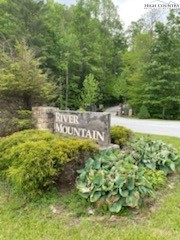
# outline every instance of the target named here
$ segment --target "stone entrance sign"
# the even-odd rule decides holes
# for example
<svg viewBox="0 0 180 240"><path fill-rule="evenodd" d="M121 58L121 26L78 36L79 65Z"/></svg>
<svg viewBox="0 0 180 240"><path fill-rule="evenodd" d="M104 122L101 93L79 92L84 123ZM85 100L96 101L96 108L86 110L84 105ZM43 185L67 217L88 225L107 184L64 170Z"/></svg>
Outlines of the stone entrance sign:
<svg viewBox="0 0 180 240"><path fill-rule="evenodd" d="M64 111L57 108L41 107L33 107L33 115L36 121L36 127L39 129L50 130L51 132L58 133L66 134L82 138L87 138L96 140L101 146L106 146L110 144L110 114L91 112Z"/></svg>

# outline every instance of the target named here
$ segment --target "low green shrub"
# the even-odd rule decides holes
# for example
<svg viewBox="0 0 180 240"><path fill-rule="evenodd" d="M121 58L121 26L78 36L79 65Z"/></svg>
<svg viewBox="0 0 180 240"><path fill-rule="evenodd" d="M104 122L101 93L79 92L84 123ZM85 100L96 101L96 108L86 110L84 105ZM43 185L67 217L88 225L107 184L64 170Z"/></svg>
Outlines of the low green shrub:
<svg viewBox="0 0 180 240"><path fill-rule="evenodd" d="M99 155L92 159L93 158L88 159L84 169L78 171L80 175L78 177L76 182L76 186L81 196L87 199L92 203L97 203L98 207L102 205L107 204L110 212L114 212L118 213L123 206L136 207L140 205L142 201L145 196L155 196L153 189L153 185L150 180L146 176L144 167L139 167L135 165L135 161L127 155L121 154L121 152L117 150L118 151L105 151Z"/></svg>
<svg viewBox="0 0 180 240"><path fill-rule="evenodd" d="M111 142L115 144L118 144L120 147L121 148L125 145L131 140L133 136L133 132L129 129L126 128L122 126L112 126L110 129L111 138Z"/></svg>
<svg viewBox="0 0 180 240"><path fill-rule="evenodd" d="M26 131L22 131L18 132L6 137L0 138L0 171L3 170L7 169L11 164L12 160L9 156L10 155L12 150L20 144L24 143L28 141L37 142L43 140L48 142L53 140L54 138L55 140L55 136L49 132L37 130L24 130Z"/></svg>
<svg viewBox="0 0 180 240"><path fill-rule="evenodd" d="M40 193L46 188L53 185L61 164L61 163L65 162L68 158L66 154L62 151L55 152L52 144L50 144L47 142L42 140L35 142L28 141L24 143L20 144L12 149L8 157L11 159L11 164L9 168L4 172L6 179L9 183L13 184L14 187L19 190L30 193L30 195L35 195L36 193ZM54 167L56 164L56 168ZM58 162L58 164L55 163Z"/></svg>
<svg viewBox="0 0 180 240"><path fill-rule="evenodd" d="M150 118L150 114L146 106L144 105L142 105L139 112L138 117L141 119L149 119Z"/></svg>
<svg viewBox="0 0 180 240"><path fill-rule="evenodd" d="M180 163L180 157L178 151L170 145L169 145L165 143L160 140L153 140L146 138L142 138L138 139L135 139L129 143L128 147L129 147L128 153L136 162L138 166L142 166L155 170L161 170L165 172L165 174L176 171L176 170Z"/></svg>
<svg viewBox="0 0 180 240"><path fill-rule="evenodd" d="M43 193L45 190L55 184L58 180L61 174L64 167L68 162L80 159L85 155L89 156L90 155L97 151L97 146L94 145L92 141L86 140L65 138L65 139L58 135L54 135L48 132L41 131L35 130L30 130L16 133L8 137L2 138L0 141L0 176L12 185L16 189L27 193L27 194L32 196Z"/></svg>

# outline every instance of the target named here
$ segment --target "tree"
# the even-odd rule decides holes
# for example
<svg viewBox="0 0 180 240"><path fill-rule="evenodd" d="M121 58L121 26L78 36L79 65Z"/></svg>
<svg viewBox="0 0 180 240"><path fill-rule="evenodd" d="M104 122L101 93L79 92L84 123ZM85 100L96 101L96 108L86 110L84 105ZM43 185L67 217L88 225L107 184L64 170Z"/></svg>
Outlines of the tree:
<svg viewBox="0 0 180 240"><path fill-rule="evenodd" d="M111 0L79 0L74 10L73 25L75 34L79 40L81 55L81 67L80 69L81 83L88 74L93 73L99 83L99 86L103 95L103 102L110 102L111 98L115 96L112 95L114 83L122 71L121 66L121 60L122 54L126 48L126 43L123 34L122 26L118 12L115 6Z"/></svg>
<svg viewBox="0 0 180 240"><path fill-rule="evenodd" d="M127 66L126 68L124 68L122 73L120 77L118 78L117 79L115 83L114 82L113 91L113 96L117 98L118 99L122 98L122 101L125 101L127 97L128 93L128 84L129 70Z"/></svg>
<svg viewBox="0 0 180 240"><path fill-rule="evenodd" d="M149 62L151 57L150 52L149 50L152 44L153 40L150 34L145 34L141 33L134 38L133 45L132 45L130 50L123 55L123 70L121 76L119 80L119 87L115 85L116 90L113 92L115 93L118 91L120 95L124 97L136 113L138 113L142 104L145 99L144 93L148 81L146 75L145 68Z"/></svg>
<svg viewBox="0 0 180 240"><path fill-rule="evenodd" d="M41 46L43 41L43 35L45 31L43 20L44 15L43 13L45 9L44 6L44 1L42 0L6 0L2 1L2 0L0 2L0 14L1 12L0 21L0 28L1 32L0 39L2 38L9 39L13 40L13 41L18 39L20 42L24 37L30 46Z"/></svg>
<svg viewBox="0 0 180 240"><path fill-rule="evenodd" d="M43 72L47 72L51 82L57 86L56 91L56 97L54 101L55 106L62 108L68 108L75 109L79 108L79 102L77 98L81 91L85 77L91 73L94 74L103 95L103 102L109 103L112 99L116 99L113 93L113 88L114 84L119 77L122 71L122 55L126 48L126 42L123 33L122 25L116 8L111 0L78 0L76 5L68 7L52 0L42 1L44 0L0 0L0 43L5 41L9 43L13 53L16 41L20 42L25 39L29 47L35 51L37 56L42 60L40 66Z"/></svg>
<svg viewBox="0 0 180 240"><path fill-rule="evenodd" d="M164 22L165 20L165 16L167 16L168 10L166 9L150 9L148 12L143 15L144 25L144 29L146 32L147 34L147 32L152 35L155 33L155 26L157 22Z"/></svg>
<svg viewBox="0 0 180 240"><path fill-rule="evenodd" d="M180 80L179 82L180 74L180 69L179 65L180 59L180 31L179 27L180 19L179 15L172 11L171 10L168 20L167 24L160 23L160 22L156 24L156 38L154 43L151 49L151 60L146 68L147 72L148 84L145 90L146 98L145 102L150 112L150 114L156 117L166 118L171 118L176 119L180 114L179 110L180 102Z"/></svg>
<svg viewBox="0 0 180 240"><path fill-rule="evenodd" d="M46 9L44 19L44 24L47 30L44 35L45 42L43 47L41 45L41 57L42 55L44 60L43 64L43 68L45 69L49 68L52 81L57 85L57 93L55 101L55 105L63 109L67 108L76 109L80 106L78 106L77 95L80 95L80 90L82 86L82 82L80 81L81 51L80 53L79 39L75 33L73 27L72 28L73 22L72 20L73 16L73 8L69 8L56 2L48 0L44 7Z"/></svg>
<svg viewBox="0 0 180 240"><path fill-rule="evenodd" d="M100 97L99 86L98 82L94 79L94 75L93 74L89 74L85 79L83 83L83 87L81 95L81 103L84 108L89 108L93 105L98 101Z"/></svg>
<svg viewBox="0 0 180 240"><path fill-rule="evenodd" d="M142 105L138 114L138 117L141 119L146 119L150 118L150 115L146 106L144 105Z"/></svg>
<svg viewBox="0 0 180 240"><path fill-rule="evenodd" d="M131 23L126 32L128 40L129 47L132 47L135 42L136 37L139 35L144 33L145 21L143 18L139 19L138 21L134 22L135 21L131 22Z"/></svg>
<svg viewBox="0 0 180 240"><path fill-rule="evenodd" d="M12 49L9 53L2 50L1 48L0 56L1 54L0 63L0 98L13 98L22 99L24 107L22 108L30 110L34 104L38 102L42 102L53 97L52 90L53 92L54 87L52 83L50 84L47 80L47 76L40 68L40 60L35 58L34 53L29 49L25 42L16 44L14 52Z"/></svg>

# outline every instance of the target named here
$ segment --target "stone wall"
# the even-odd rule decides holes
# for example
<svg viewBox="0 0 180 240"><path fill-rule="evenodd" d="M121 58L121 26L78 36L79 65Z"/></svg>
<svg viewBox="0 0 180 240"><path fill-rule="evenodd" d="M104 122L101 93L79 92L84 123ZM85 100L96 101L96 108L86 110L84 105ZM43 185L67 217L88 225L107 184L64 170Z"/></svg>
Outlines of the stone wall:
<svg viewBox="0 0 180 240"><path fill-rule="evenodd" d="M50 107L33 107L32 109L33 113L33 117L35 121L35 125L37 129L44 130L49 130L50 132L54 132L54 113L56 110L56 108Z"/></svg>

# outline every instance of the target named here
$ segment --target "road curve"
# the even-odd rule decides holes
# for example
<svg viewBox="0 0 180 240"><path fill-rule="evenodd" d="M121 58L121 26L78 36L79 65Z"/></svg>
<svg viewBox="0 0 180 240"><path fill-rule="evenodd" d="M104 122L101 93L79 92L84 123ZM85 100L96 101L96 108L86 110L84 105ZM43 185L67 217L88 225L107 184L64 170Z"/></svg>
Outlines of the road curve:
<svg viewBox="0 0 180 240"><path fill-rule="evenodd" d="M134 119L130 119L128 118L115 116L115 114L117 111L117 107L113 107L106 110L107 113L111 113L111 126L113 126L120 125L128 128L134 131L134 132L151 134L162 135L178 137L180 138L180 121L157 120L150 120Z"/></svg>

